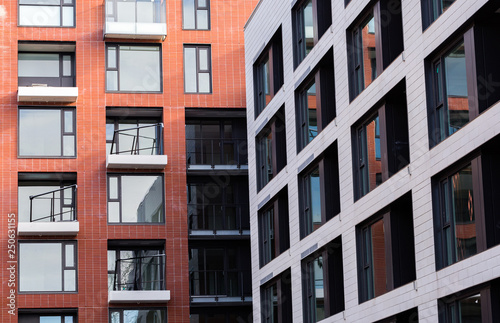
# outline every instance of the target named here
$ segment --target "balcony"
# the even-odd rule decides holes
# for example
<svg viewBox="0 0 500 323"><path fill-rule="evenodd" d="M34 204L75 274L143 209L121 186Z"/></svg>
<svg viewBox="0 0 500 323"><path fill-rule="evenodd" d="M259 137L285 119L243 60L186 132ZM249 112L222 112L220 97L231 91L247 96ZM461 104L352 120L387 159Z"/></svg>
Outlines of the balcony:
<svg viewBox="0 0 500 323"><path fill-rule="evenodd" d="M191 236L200 236L213 235L224 236L249 235L250 231L248 212L248 205L244 204L223 205L210 205L188 204L188 221L190 233Z"/></svg>
<svg viewBox="0 0 500 323"><path fill-rule="evenodd" d="M107 168L120 169L156 169L163 170L167 164L167 156L163 154L163 123L158 124L115 130L114 133L106 163Z"/></svg>
<svg viewBox="0 0 500 323"><path fill-rule="evenodd" d="M166 0L154 0L148 1L132 0L128 1L120 0L105 0L105 15L104 38L135 39L164 40L167 34L166 15Z"/></svg>
<svg viewBox="0 0 500 323"><path fill-rule="evenodd" d="M69 186L35 195L29 197L30 201L30 222L19 222L18 227L18 235L22 236L37 235L49 235L72 236L78 234L79 230L79 224L76 215L76 200L77 184Z"/></svg>
<svg viewBox="0 0 500 323"><path fill-rule="evenodd" d="M223 303L240 304L252 301L251 292L251 275L250 271L234 270L202 270L198 271L190 271L190 292L192 304L201 303Z"/></svg>
<svg viewBox="0 0 500 323"><path fill-rule="evenodd" d="M115 266L113 278L113 290L109 290L108 299L109 303L167 303L170 299L170 291L165 290L165 282L164 278L165 264L165 254L157 254L148 256L119 259L115 260Z"/></svg>
<svg viewBox="0 0 500 323"><path fill-rule="evenodd" d="M211 169L218 170L232 170L230 169L241 170L243 169L248 170L247 149L247 143L246 139L186 139L187 166L189 170L207 170Z"/></svg>

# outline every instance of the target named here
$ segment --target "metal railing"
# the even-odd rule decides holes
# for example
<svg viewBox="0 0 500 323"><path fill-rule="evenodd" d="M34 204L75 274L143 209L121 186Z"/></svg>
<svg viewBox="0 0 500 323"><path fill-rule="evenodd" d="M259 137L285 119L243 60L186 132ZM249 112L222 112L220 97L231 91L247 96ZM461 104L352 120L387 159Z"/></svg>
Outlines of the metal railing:
<svg viewBox="0 0 500 323"><path fill-rule="evenodd" d="M216 165L236 165L237 167L248 164L247 157L247 139L186 139L186 143L187 165L209 165L213 167Z"/></svg>
<svg viewBox="0 0 500 323"><path fill-rule="evenodd" d="M113 290L117 291L122 290L165 290L164 274L165 262L165 253L156 255L118 259L115 262L115 269L113 279Z"/></svg>
<svg viewBox="0 0 500 323"><path fill-rule="evenodd" d="M113 136L111 145L110 154L150 155L163 155L163 123L158 123L153 125L141 126L124 129L115 130Z"/></svg>
<svg viewBox="0 0 500 323"><path fill-rule="evenodd" d="M219 230L238 230L241 234L243 230L249 230L249 226L248 205L244 204L228 204L224 205L216 204L203 205L197 204L188 204L188 220L189 230L213 230L214 234Z"/></svg>
<svg viewBox="0 0 500 323"><path fill-rule="evenodd" d="M193 296L229 297L239 297L243 300L247 297L251 297L251 275L249 270L201 270L199 271L190 271L190 295Z"/></svg>
<svg viewBox="0 0 500 323"><path fill-rule="evenodd" d="M77 184L71 185L50 191L35 195L29 196L30 202L30 222L43 221L55 222L66 221L77 221L76 210L76 196ZM39 216L40 212L42 216Z"/></svg>

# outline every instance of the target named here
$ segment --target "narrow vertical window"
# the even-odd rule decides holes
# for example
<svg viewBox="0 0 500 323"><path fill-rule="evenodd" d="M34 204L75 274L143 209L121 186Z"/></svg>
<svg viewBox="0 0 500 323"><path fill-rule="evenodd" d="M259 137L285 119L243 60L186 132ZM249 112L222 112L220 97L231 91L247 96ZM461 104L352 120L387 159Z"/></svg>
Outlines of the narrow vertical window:
<svg viewBox="0 0 500 323"><path fill-rule="evenodd" d="M211 82L211 61L210 46L200 45L184 45L184 83L185 93L211 93L212 89Z"/></svg>
<svg viewBox="0 0 500 323"><path fill-rule="evenodd" d="M190 30L190 29L197 30L210 30L210 0L182 0L183 8L183 29Z"/></svg>

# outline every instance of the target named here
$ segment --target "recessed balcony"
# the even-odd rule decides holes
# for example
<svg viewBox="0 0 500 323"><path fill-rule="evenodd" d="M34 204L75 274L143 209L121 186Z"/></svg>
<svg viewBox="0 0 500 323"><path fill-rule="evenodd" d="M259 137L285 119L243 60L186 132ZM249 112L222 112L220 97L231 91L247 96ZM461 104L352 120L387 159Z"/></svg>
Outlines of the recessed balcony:
<svg viewBox="0 0 500 323"><path fill-rule="evenodd" d="M63 236L73 236L78 234L79 230L79 223L76 216L76 198L77 184L69 186L35 195L30 196L30 217L29 222L19 222L18 227L18 236L31 236L35 235L42 236L52 235Z"/></svg>
<svg viewBox="0 0 500 323"><path fill-rule="evenodd" d="M188 170L198 171L209 170L248 170L247 149L248 149L246 139L228 139L188 138L186 141L187 166Z"/></svg>
<svg viewBox="0 0 500 323"><path fill-rule="evenodd" d="M248 213L248 204L211 204L189 203L188 206L188 217L189 233L191 238L198 236L243 236L249 236L250 232Z"/></svg>
<svg viewBox="0 0 500 323"><path fill-rule="evenodd" d="M105 0L105 13L104 38L133 39L164 40L167 34L166 15L166 1L162 0L141 1Z"/></svg>
<svg viewBox="0 0 500 323"><path fill-rule="evenodd" d="M142 126L116 130L113 132L113 136L110 142L110 150L107 156L106 165L108 169L154 169L161 170L166 167L168 160L167 156L163 154L163 123L158 124Z"/></svg>

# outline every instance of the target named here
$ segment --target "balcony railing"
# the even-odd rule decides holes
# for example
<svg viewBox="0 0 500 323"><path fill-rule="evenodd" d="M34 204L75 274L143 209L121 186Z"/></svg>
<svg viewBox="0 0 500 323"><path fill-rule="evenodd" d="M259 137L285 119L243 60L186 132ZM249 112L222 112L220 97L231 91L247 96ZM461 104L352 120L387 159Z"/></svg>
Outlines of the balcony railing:
<svg viewBox="0 0 500 323"><path fill-rule="evenodd" d="M113 136L111 145L110 154L146 155L163 155L163 123L158 123L153 125L142 126L125 129L115 130Z"/></svg>
<svg viewBox="0 0 500 323"><path fill-rule="evenodd" d="M113 291L150 291L165 290L164 272L165 264L165 254L159 254L157 255L119 259L115 263L115 270L113 280Z"/></svg>
<svg viewBox="0 0 500 323"><path fill-rule="evenodd" d="M190 271L190 296L227 297L237 297L243 300L246 298L251 296L251 276L250 271L232 270L225 271L223 270L206 270L202 271Z"/></svg>
<svg viewBox="0 0 500 323"><path fill-rule="evenodd" d="M77 185L75 184L69 186L35 195L29 197L30 201L30 222L34 222L38 221L43 222L50 222L73 221L77 221L76 210L76 197Z"/></svg>
<svg viewBox="0 0 500 323"><path fill-rule="evenodd" d="M239 168L243 165L248 164L247 157L247 139L186 139L187 165L208 165L213 168L217 165L233 165Z"/></svg>
<svg viewBox="0 0 500 323"><path fill-rule="evenodd" d="M237 230L241 234L245 230L250 230L249 226L248 205L241 204L211 205L188 204L188 212L189 230L211 230L215 233L220 230Z"/></svg>

